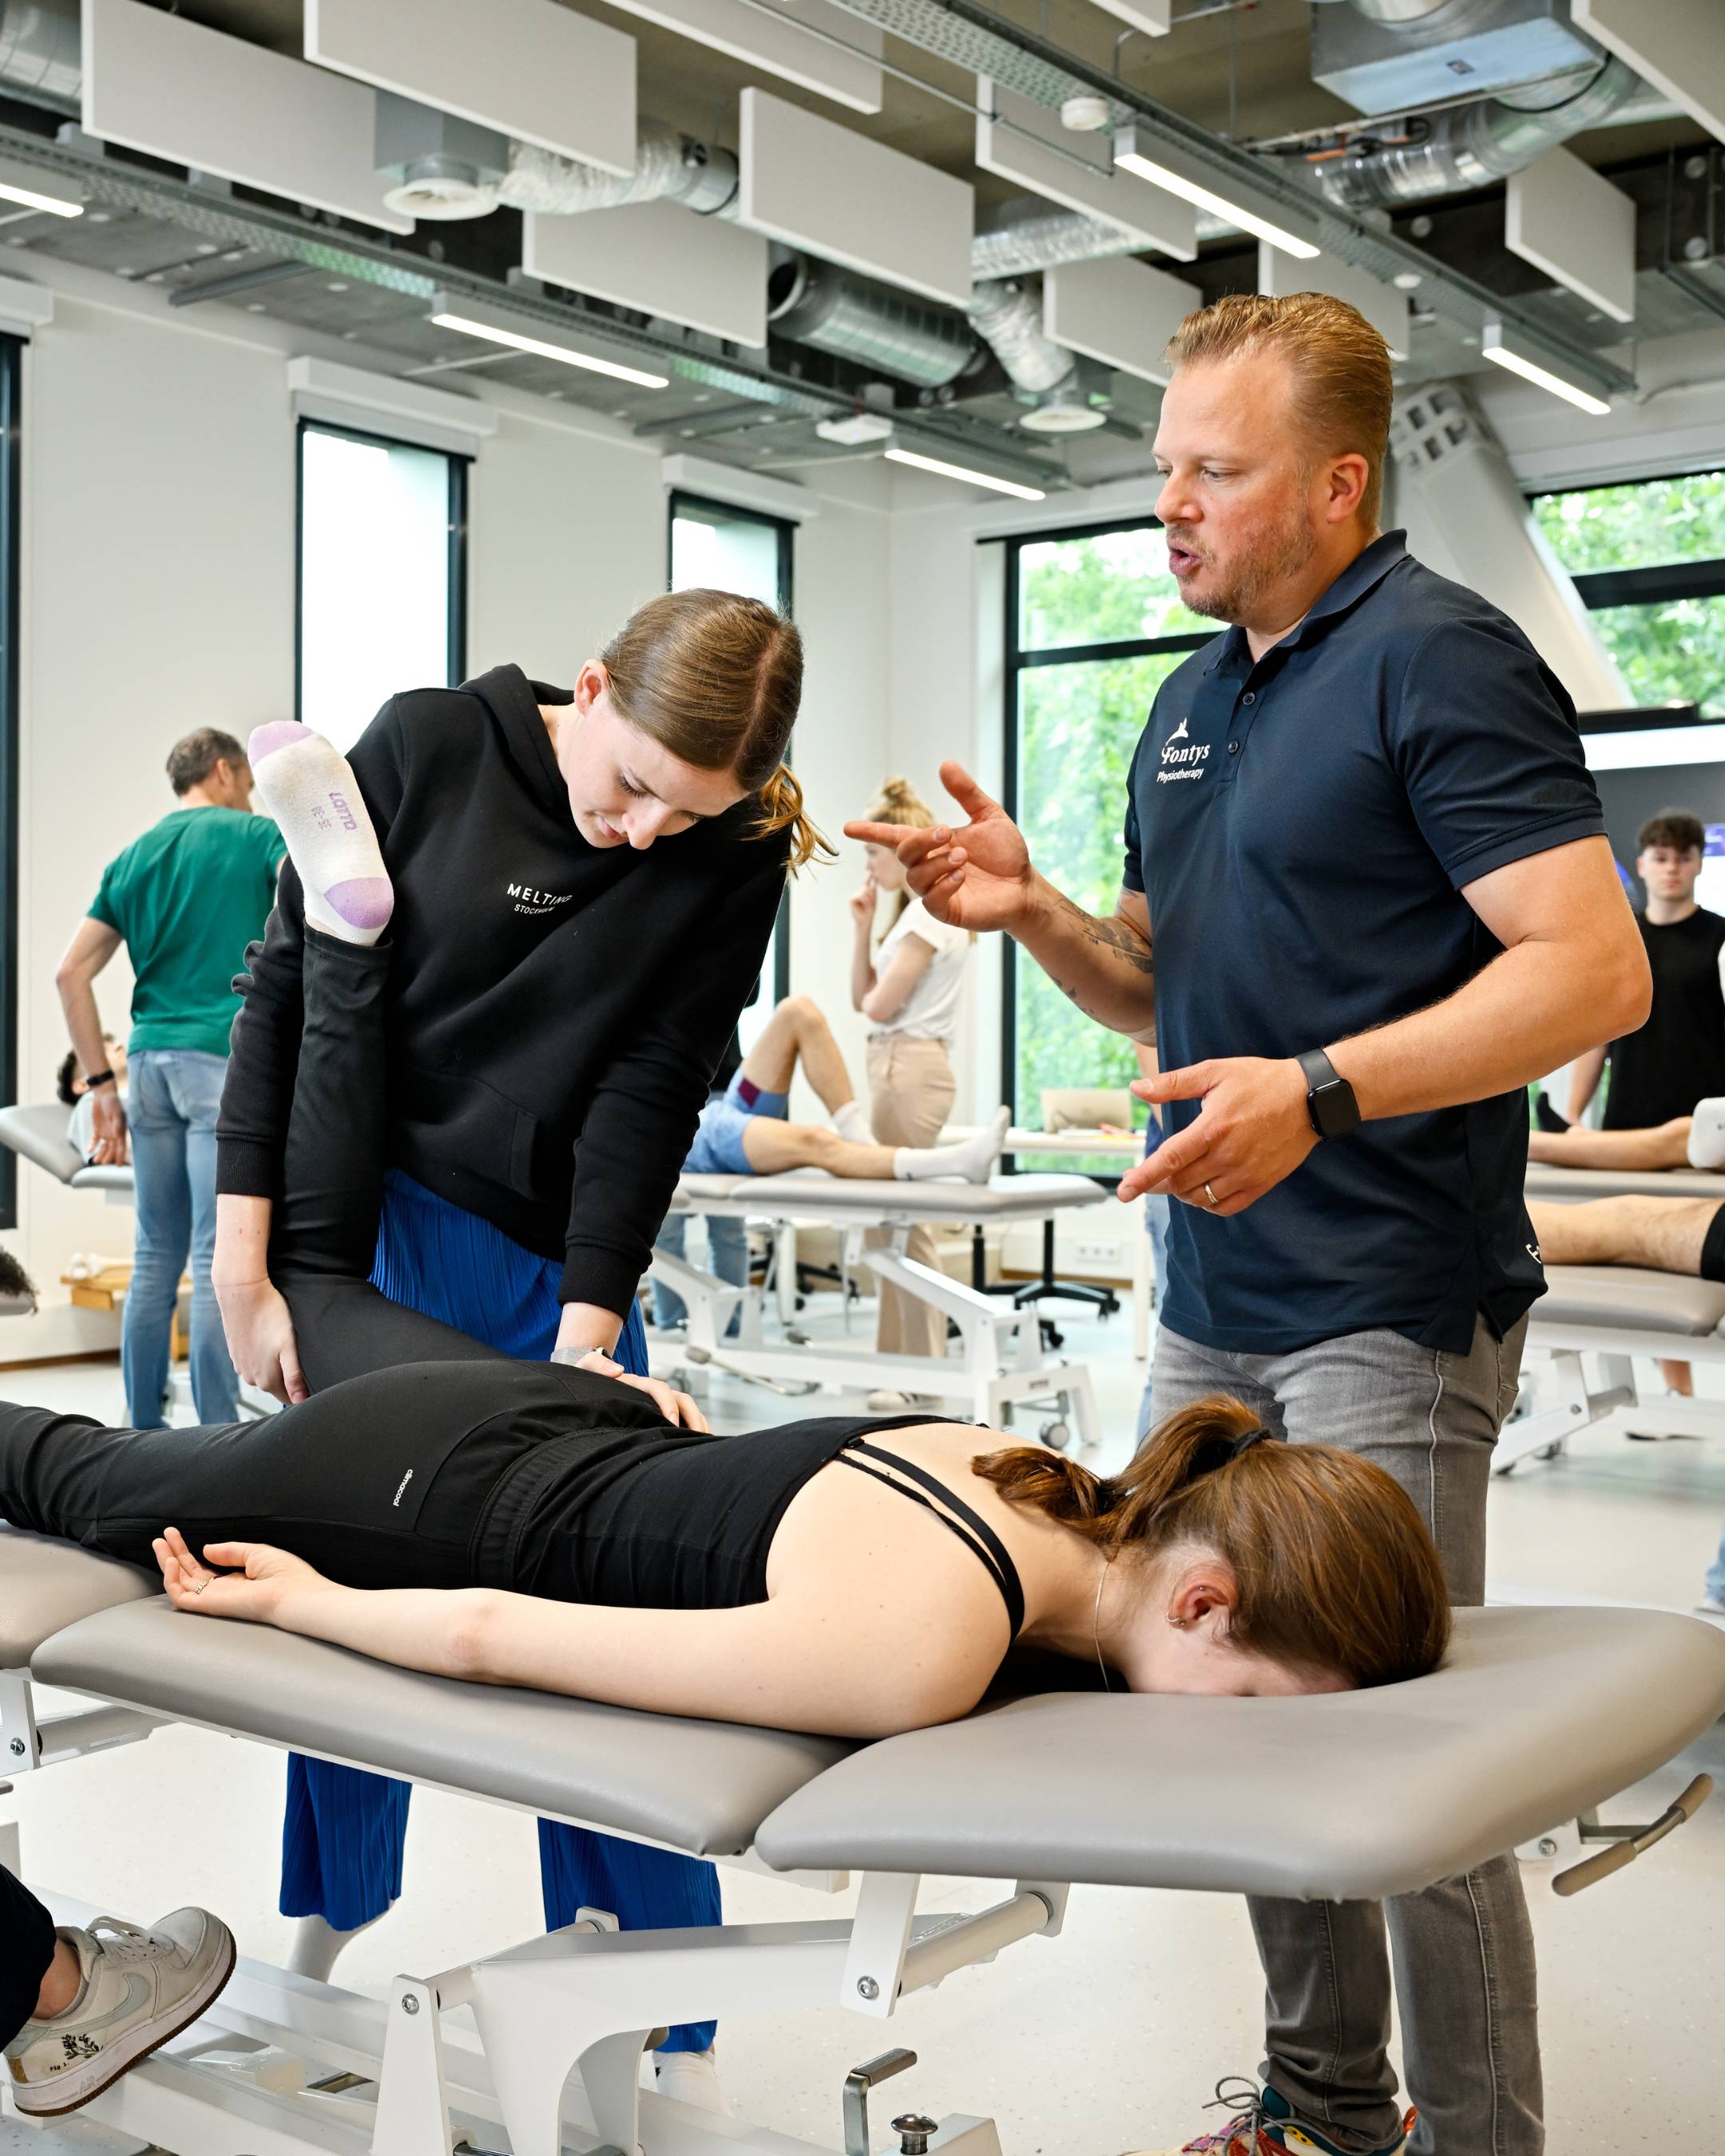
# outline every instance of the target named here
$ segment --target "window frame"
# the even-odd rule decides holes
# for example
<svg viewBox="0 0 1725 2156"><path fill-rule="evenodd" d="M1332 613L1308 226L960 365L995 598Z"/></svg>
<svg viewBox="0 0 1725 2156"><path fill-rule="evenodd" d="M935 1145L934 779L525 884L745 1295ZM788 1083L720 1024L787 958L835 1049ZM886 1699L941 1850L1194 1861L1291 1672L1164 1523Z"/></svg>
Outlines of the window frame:
<svg viewBox="0 0 1725 2156"><path fill-rule="evenodd" d="M675 523L684 511L707 511L732 521L756 525L773 531L777 536L775 578L778 609L788 619L794 620L794 542L798 527L795 520L675 486L669 492L665 531L665 585L668 593L672 590ZM782 901L773 933L774 964L772 997L775 1006L790 994L790 961L791 924L788 888Z"/></svg>
<svg viewBox="0 0 1725 2156"><path fill-rule="evenodd" d="M0 333L0 1083L8 1101L18 1099L18 996L19 889L19 726L20 547L22 438L20 420L24 339ZM16 1155L9 1149L0 1150L0 1229L15 1229L18 1224Z"/></svg>
<svg viewBox="0 0 1725 2156"><path fill-rule="evenodd" d="M1691 561L1627 569L1566 572L1589 613L1628 606L1650 607L1674 601L1725 597L1725 554ZM1531 515L1539 501L1705 476L1725 476L1725 463L1712 463L1677 471L1652 471L1631 478L1619 477L1585 485L1538 487L1526 493ZM1645 718L1637 711L1613 715L1606 726L1592 725L1593 714L1583 714L1582 731L1626 731L1634 727L1719 722L1718 714L1703 714L1693 701L1686 706L1663 708Z"/></svg>
<svg viewBox="0 0 1725 2156"><path fill-rule="evenodd" d="M446 668L449 686L459 684L467 674L468 520L471 453L429 445L388 433L300 414L296 420L295 435L295 506L294 710L295 719L303 721L304 613L305 439L309 431L389 449L406 449L445 458L448 471L447 521Z"/></svg>
<svg viewBox="0 0 1725 2156"><path fill-rule="evenodd" d="M1019 643L1022 583L1020 557L1024 547L1065 540L1082 540L1126 531L1152 531L1163 529L1160 518L1147 515L1029 531L993 542L1004 548L1003 604L1003 650L1002 803L1015 823L1019 817L1021 680L1024 674L1043 666L1125 660L1170 653L1190 653L1212 642L1220 631L1180 632L1161 637L1106 639L1086 644L1025 647ZM1000 1012L1001 1099L1011 1107L1014 1123L1019 1122L1017 1081L1019 952L1010 937L1004 939ZM1006 1173L1016 1172L1016 1161L1009 1158L1002 1163ZM1111 1183L1119 1181L1117 1174L1094 1178Z"/></svg>

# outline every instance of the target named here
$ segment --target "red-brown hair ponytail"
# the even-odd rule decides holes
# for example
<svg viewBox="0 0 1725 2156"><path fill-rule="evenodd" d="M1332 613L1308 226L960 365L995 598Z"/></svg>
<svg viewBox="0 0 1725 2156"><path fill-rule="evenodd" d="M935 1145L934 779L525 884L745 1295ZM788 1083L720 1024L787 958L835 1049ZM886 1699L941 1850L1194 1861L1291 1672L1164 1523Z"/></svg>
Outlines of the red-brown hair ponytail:
<svg viewBox="0 0 1725 2156"><path fill-rule="evenodd" d="M1101 1479L1066 1457L1034 1447L1013 1447L973 1460L972 1468L1013 1502L1040 1511L1102 1548L1109 1556L1152 1556L1183 1546L1214 1551L1231 1569L1238 1591L1229 1634L1235 1645L1309 1672L1337 1672L1357 1687L1404 1680L1435 1669L1447 1647L1450 1621L1447 1592L1437 1551L1410 1497L1384 1470L1355 1455L1325 1445L1240 1442L1260 1429L1260 1417L1240 1400L1219 1395L1192 1404L1163 1422L1118 1476Z"/></svg>

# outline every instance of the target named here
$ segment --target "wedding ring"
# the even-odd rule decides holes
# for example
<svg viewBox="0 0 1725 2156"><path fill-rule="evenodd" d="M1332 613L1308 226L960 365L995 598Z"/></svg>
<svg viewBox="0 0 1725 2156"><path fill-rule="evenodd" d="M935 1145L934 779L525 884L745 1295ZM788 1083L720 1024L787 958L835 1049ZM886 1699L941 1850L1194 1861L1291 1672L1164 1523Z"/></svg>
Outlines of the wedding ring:
<svg viewBox="0 0 1725 2156"><path fill-rule="evenodd" d="M1219 1203L1207 1179L1203 1185L1204 1193L1208 1204L1214 1209Z"/></svg>

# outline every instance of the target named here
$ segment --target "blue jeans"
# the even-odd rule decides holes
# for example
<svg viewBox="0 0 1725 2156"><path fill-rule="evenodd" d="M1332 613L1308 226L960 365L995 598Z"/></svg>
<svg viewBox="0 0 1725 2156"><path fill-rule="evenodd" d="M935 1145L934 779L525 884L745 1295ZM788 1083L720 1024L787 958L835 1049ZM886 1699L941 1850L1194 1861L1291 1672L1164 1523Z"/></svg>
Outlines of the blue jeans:
<svg viewBox="0 0 1725 2156"><path fill-rule="evenodd" d="M1153 1306L1159 1311L1166 1297L1168 1238L1172 1199L1164 1194L1150 1193L1144 1199L1145 1224L1150 1242L1153 1268ZM1154 1413L1154 1358L1153 1352L1138 1412L1137 1437L1141 1440L1152 1426ZM1147 1119L1145 1137L1146 1157L1163 1142L1163 1134L1160 1120L1153 1109Z"/></svg>
<svg viewBox="0 0 1725 2156"><path fill-rule="evenodd" d="M1706 1574L1705 1592L1707 1599L1725 1605L1725 1534L1722 1534L1720 1547L1713 1563Z"/></svg>
<svg viewBox="0 0 1725 2156"><path fill-rule="evenodd" d="M198 1420L204 1424L233 1423L238 1413L238 1385L210 1278L216 1219L215 1128L227 1059L199 1050L141 1050L131 1059L128 1105L137 1211L133 1271L123 1313L121 1357L129 1419L136 1428L162 1427L169 1371L171 1332L179 1285L189 1254L193 1276L190 1351L192 1386Z"/></svg>
<svg viewBox="0 0 1725 2156"><path fill-rule="evenodd" d="M746 1285L749 1277L747 1224L738 1218L706 1216L711 1269L718 1278L734 1286ZM685 1302L676 1292L655 1278L651 1284L655 1326L664 1330L684 1322L687 1315ZM655 1240L655 1247L680 1259L685 1255L689 1215L680 1213L668 1214ZM737 1317L733 1315L729 1331L737 1330Z"/></svg>

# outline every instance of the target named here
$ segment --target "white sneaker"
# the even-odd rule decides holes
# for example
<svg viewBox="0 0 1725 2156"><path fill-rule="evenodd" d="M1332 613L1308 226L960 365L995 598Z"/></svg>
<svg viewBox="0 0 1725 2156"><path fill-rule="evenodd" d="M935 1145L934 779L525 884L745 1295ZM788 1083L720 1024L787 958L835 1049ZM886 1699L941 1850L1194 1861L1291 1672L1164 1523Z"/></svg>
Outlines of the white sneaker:
<svg viewBox="0 0 1725 2156"><path fill-rule="evenodd" d="M86 1930L65 1926L59 1932L79 1955L82 1983L75 1999L62 2015L28 2021L5 2049L15 2108L29 2118L56 2116L79 2108L106 2089L129 2068L196 2020L226 1985L235 1964L235 1943L227 1927L205 1909L187 1907L171 1913L151 1931L104 1916Z"/></svg>
<svg viewBox="0 0 1725 2156"><path fill-rule="evenodd" d="M1709 1596L1705 1596L1695 1607L1695 1613L1706 1617L1725 1619L1725 1604Z"/></svg>
<svg viewBox="0 0 1725 2156"><path fill-rule="evenodd" d="M726 2117L735 2117L733 2107L717 2076L715 2048L702 2051L655 2052L652 2056L655 2062L657 2093L699 2109Z"/></svg>

